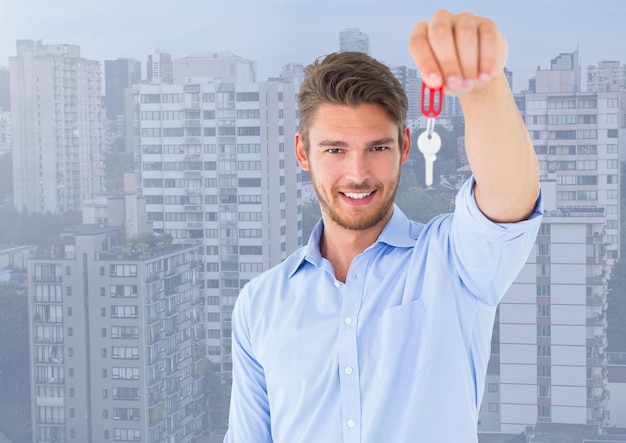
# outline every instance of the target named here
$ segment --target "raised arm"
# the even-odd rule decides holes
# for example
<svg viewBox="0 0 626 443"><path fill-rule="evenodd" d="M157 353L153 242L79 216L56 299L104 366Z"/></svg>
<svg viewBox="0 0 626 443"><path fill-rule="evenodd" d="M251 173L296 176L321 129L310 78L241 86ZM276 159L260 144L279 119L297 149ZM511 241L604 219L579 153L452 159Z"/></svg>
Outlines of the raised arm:
<svg viewBox="0 0 626 443"><path fill-rule="evenodd" d="M436 88L444 84L446 93L459 96L465 118L465 142L468 159L476 182L475 197L479 208L487 217L496 222L515 222L525 219L532 214L539 191L539 174L537 161L533 147L503 72L508 50L506 41L496 26L491 20L466 13L455 15L443 10L437 12L430 20L416 24L412 31L409 42L409 50L416 63L422 77L428 86Z"/></svg>

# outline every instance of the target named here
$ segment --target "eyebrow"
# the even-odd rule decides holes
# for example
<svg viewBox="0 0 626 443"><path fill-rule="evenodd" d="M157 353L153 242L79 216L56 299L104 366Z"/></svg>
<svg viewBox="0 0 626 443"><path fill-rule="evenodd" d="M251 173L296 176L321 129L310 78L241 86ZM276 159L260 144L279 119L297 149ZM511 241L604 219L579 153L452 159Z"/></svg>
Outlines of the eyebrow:
<svg viewBox="0 0 626 443"><path fill-rule="evenodd" d="M348 145L346 142L338 140L322 140L317 144L318 146L337 147L347 147ZM368 147L374 147L384 145L395 142L395 139L391 137L387 137L380 139L369 142L367 144Z"/></svg>

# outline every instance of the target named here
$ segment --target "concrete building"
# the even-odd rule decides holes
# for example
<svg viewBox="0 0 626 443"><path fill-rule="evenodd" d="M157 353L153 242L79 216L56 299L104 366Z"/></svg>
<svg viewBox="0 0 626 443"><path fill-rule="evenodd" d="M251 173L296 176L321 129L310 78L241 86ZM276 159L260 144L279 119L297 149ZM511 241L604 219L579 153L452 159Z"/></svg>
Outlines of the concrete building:
<svg viewBox="0 0 626 443"><path fill-rule="evenodd" d="M102 226L124 226L126 236L131 238L147 232L153 232L152 223L147 222L146 217L146 209L145 198L138 194L134 174L124 174L124 192L102 194L96 195L93 199L85 201L82 206L83 223L88 224L94 224Z"/></svg>
<svg viewBox="0 0 626 443"><path fill-rule="evenodd" d="M80 208L82 201L101 191L103 178L103 111L101 105L101 79L99 62L85 59L80 54L80 47L72 45L46 45L28 40L20 40L17 44L17 55L10 58L11 111L13 150L13 173L14 205L16 209L37 212L56 212Z"/></svg>
<svg viewBox="0 0 626 443"><path fill-rule="evenodd" d="M626 65L622 66L619 61L605 61L597 62L597 65L589 65L587 69L587 92L613 92L622 90L622 91L626 90Z"/></svg>
<svg viewBox="0 0 626 443"><path fill-rule="evenodd" d="M183 58L173 60L174 78L173 84L183 84L190 78L214 77L222 82L235 83L253 83L257 81L256 70L256 62L241 57L229 51L200 51Z"/></svg>
<svg viewBox="0 0 626 443"><path fill-rule="evenodd" d="M610 397L607 377L606 338L607 281L611 267L619 255L620 234L619 225L619 152L623 147L622 97L619 92L579 92L577 83L578 52L559 56L553 60L551 71L538 70L535 79L536 92L526 92L515 97L524 118L538 157L546 213L535 247L522 271L504 298L499 309L499 373L491 371L491 383L499 383L499 426L484 430L518 433L535 424L589 425L602 432L611 419L606 400ZM493 427L495 422L483 405L480 422Z"/></svg>
<svg viewBox="0 0 626 443"><path fill-rule="evenodd" d="M213 362L220 364L223 371L228 374L232 367L230 356L230 321L232 309L240 289L248 280L280 262L303 243L301 215L301 176L293 151L293 138L296 128L296 84L279 82L239 83L226 82L195 76L175 85L155 84L137 86L134 90L135 152L141 194L146 198L147 220L153 223L155 232L172 235L175 242L194 242L202 247L207 306L209 354ZM241 66L253 66L242 62Z"/></svg>
<svg viewBox="0 0 626 443"><path fill-rule="evenodd" d="M0 112L6 112L10 111L10 91L9 72L6 66L0 66Z"/></svg>
<svg viewBox="0 0 626 443"><path fill-rule="evenodd" d="M370 51L369 36L361 31L357 28L349 28L339 33L339 52L345 52L352 51L361 52L369 55Z"/></svg>
<svg viewBox="0 0 626 443"><path fill-rule="evenodd" d="M409 103L409 107L407 115L407 120L416 120L421 114L421 88L422 84L421 80L418 76L417 69L406 67L408 66L396 66L390 65L389 68L401 84L407 96Z"/></svg>
<svg viewBox="0 0 626 443"><path fill-rule="evenodd" d="M126 116L126 105L129 100L131 86L141 82L141 65L138 60L126 58L119 58L115 60L105 60L104 64L105 72L105 90L104 103L107 119L114 120L119 116Z"/></svg>
<svg viewBox="0 0 626 443"><path fill-rule="evenodd" d="M201 319L201 266L197 247L180 245L147 247L140 244L126 244L122 227L102 227L98 225L81 225L63 232L49 254L29 260L29 307L31 344L33 441L37 443L98 442L108 441L195 442L202 432L206 414L202 381L204 369L208 363Z"/></svg>
<svg viewBox="0 0 626 443"><path fill-rule="evenodd" d="M148 55L148 58L146 66L147 81L150 83L159 83L172 84L174 80L173 58L171 54L163 52L157 50L155 53Z"/></svg>

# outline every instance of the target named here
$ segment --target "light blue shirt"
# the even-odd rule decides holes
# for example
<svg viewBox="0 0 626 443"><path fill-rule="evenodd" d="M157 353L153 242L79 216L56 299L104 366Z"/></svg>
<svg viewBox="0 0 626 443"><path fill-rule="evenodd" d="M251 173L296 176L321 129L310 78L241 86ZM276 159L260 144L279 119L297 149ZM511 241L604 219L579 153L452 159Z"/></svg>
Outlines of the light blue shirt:
<svg viewBox="0 0 626 443"><path fill-rule="evenodd" d="M521 269L531 251L541 220L541 197L530 220L512 224L491 223L478 209L473 194L473 180L469 180L457 194L455 213L438 216L426 225L410 221L397 206L377 241L352 260L345 283L336 280L332 266L319 252L319 240L324 227L319 222L307 245L274 268L247 283L239 296L232 317L233 385L227 443L275 442L280 443L409 443L476 443L478 413L482 397L496 306Z"/></svg>

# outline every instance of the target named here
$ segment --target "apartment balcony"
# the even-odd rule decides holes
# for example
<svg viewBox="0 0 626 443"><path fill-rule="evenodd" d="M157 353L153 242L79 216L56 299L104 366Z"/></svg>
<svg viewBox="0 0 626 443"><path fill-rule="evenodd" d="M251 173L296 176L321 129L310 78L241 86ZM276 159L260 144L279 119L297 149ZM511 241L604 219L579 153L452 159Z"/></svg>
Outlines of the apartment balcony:
<svg viewBox="0 0 626 443"><path fill-rule="evenodd" d="M202 138L200 137L199 137L188 136L184 137L184 143L193 144L197 144L201 143Z"/></svg>
<svg viewBox="0 0 626 443"><path fill-rule="evenodd" d="M608 345L608 341L606 335L602 334L599 334L594 337L594 339L593 343L594 347L604 348Z"/></svg>
<svg viewBox="0 0 626 443"><path fill-rule="evenodd" d="M594 295L592 299L592 305L595 306L602 306L605 310L607 306L607 298L604 294L602 295Z"/></svg>
<svg viewBox="0 0 626 443"><path fill-rule="evenodd" d="M60 283L62 282L62 278L63 277L54 275L52 276L33 276L32 281L35 283Z"/></svg>
<svg viewBox="0 0 626 443"><path fill-rule="evenodd" d="M201 126L201 122L198 118L197 120L193 119L189 119L184 121L184 126L187 127L199 127Z"/></svg>
<svg viewBox="0 0 626 443"><path fill-rule="evenodd" d="M35 337L35 343L40 344L63 344L64 342L64 338L62 337Z"/></svg>
<svg viewBox="0 0 626 443"><path fill-rule="evenodd" d="M603 373L599 375L594 375L592 381L593 379L593 387L598 388L606 388L606 387L608 383L608 378L606 370L603 370Z"/></svg>
<svg viewBox="0 0 626 443"><path fill-rule="evenodd" d="M36 383L42 385L61 385L65 384L65 380L64 377L39 377L36 379Z"/></svg>
<svg viewBox="0 0 626 443"><path fill-rule="evenodd" d="M40 406L47 407L45 406L54 407L61 407L65 406L65 397L38 397L40 396L36 397L36 406Z"/></svg>
<svg viewBox="0 0 626 443"><path fill-rule="evenodd" d="M184 191L185 195L200 195L202 192L203 191L199 188L186 188Z"/></svg>

